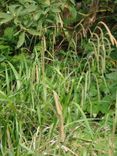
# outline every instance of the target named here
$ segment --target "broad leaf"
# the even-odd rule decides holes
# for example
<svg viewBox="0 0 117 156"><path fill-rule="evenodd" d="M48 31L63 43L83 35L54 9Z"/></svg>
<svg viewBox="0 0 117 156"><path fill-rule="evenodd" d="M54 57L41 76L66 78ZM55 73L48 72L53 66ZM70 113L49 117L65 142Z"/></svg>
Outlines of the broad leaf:
<svg viewBox="0 0 117 156"><path fill-rule="evenodd" d="M19 34L19 39L17 43L17 48L20 48L23 44L25 41L25 32L21 32L20 36Z"/></svg>
<svg viewBox="0 0 117 156"><path fill-rule="evenodd" d="M13 19L13 16L9 14L0 12L0 25L1 25L10 21Z"/></svg>

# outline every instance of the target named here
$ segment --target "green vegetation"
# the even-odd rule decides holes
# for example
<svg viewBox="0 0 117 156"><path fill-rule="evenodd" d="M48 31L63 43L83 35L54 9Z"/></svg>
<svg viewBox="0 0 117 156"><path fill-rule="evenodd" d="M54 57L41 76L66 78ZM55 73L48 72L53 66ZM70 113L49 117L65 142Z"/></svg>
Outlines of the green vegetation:
<svg viewBox="0 0 117 156"><path fill-rule="evenodd" d="M117 156L117 52L117 27L116 23L117 9L117 0L111 1L108 0L98 1L85 0L82 2L77 3L73 0L42 0L18 0L10 1L0 0L0 156L73 156Z"/></svg>

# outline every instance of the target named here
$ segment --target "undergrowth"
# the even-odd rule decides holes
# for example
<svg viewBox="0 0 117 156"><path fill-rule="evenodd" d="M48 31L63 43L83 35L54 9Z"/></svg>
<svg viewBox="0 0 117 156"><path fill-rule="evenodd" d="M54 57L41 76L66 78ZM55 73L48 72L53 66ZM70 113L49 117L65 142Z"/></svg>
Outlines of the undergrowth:
<svg viewBox="0 0 117 156"><path fill-rule="evenodd" d="M42 58L38 52L38 46L34 51L33 55L29 55L25 53L20 54L1 62L0 75L0 110L0 123L1 127L0 131L1 147L1 155L5 156L8 155L41 155L93 155L116 155L116 118L117 114L116 110L117 106L117 97L116 88L117 84L116 77L116 63L109 56L112 49L109 41L106 37L103 41L101 36L96 38L92 36L89 40L82 43L82 45L86 52L87 56L78 56L74 51L60 52L60 58L57 56L52 57L46 56L43 58L44 62L44 70L43 65ZM64 121L64 125L60 125L61 119L59 115L62 115ZM58 103L59 111L56 107L56 101ZM56 96L52 93L55 92Z"/></svg>
<svg viewBox="0 0 117 156"><path fill-rule="evenodd" d="M93 30L86 22L89 17L86 19L81 13L82 9L77 13L74 1L71 1L66 5L66 1L57 3L53 0L51 6L49 1L39 2L39 4L33 0L29 1L20 1L12 3L8 6L2 4L1 11L6 7L7 12L0 12L0 24L6 28L1 33L0 42L0 156L7 156L65 156L116 156L117 154L117 96L117 61L115 51L116 53L117 42L115 38L112 34L108 26L102 21L94 24ZM71 15L71 19L63 18L64 8L69 9ZM74 24L74 21L81 15L84 17ZM91 18L96 16L94 12L91 17ZM70 24L74 26L70 29ZM37 12L40 8L41 12Z"/></svg>

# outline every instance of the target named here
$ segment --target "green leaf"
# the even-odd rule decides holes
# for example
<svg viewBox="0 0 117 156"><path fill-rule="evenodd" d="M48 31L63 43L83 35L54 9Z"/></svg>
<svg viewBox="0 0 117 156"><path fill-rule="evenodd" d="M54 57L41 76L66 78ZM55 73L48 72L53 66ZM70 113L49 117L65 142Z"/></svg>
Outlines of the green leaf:
<svg viewBox="0 0 117 156"><path fill-rule="evenodd" d="M10 5L9 8L9 12L13 15L15 16L16 14L16 10L18 6L19 8L19 5Z"/></svg>
<svg viewBox="0 0 117 156"><path fill-rule="evenodd" d="M110 52L110 56L113 60L117 60L117 47L113 46L112 49L111 54Z"/></svg>
<svg viewBox="0 0 117 156"><path fill-rule="evenodd" d="M15 76L17 85L17 89L19 90L21 86L20 77L19 73L17 71L13 65L8 61L8 63L12 70Z"/></svg>
<svg viewBox="0 0 117 156"><path fill-rule="evenodd" d="M117 79L117 72L112 72L108 74L106 74L106 76L108 79L116 81Z"/></svg>
<svg viewBox="0 0 117 156"><path fill-rule="evenodd" d="M9 40L13 40L13 38L14 32L13 27L9 27L5 29L4 34L4 38L8 39Z"/></svg>
<svg viewBox="0 0 117 156"><path fill-rule="evenodd" d="M28 29L30 30L27 30L29 34L30 34L34 36L40 36L41 35L40 32L33 29Z"/></svg>
<svg viewBox="0 0 117 156"><path fill-rule="evenodd" d="M23 10L21 14L23 13L25 15L33 12L34 13L36 11L37 7L35 4L30 5L26 6L27 8Z"/></svg>
<svg viewBox="0 0 117 156"><path fill-rule="evenodd" d="M10 21L13 19L13 16L9 14L1 12L0 13L0 25L1 25Z"/></svg>
<svg viewBox="0 0 117 156"><path fill-rule="evenodd" d="M20 36L19 34L19 39L17 43L17 48L20 48L23 44L25 41L25 32L21 32Z"/></svg>

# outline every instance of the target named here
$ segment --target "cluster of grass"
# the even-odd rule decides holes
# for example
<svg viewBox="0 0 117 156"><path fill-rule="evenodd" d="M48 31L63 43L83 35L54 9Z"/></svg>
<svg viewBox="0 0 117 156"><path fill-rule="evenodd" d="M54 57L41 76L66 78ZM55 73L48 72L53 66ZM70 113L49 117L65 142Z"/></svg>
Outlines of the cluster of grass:
<svg viewBox="0 0 117 156"><path fill-rule="evenodd" d="M85 52L85 55L79 56L74 50L64 51L60 50L59 54L50 55L49 52L47 55L43 54L43 48L42 46L41 57L38 51L39 47L35 47L33 54L31 55L22 52L22 54L16 55L5 60L1 61L0 72L0 155L5 156L45 156L43 155L52 156L70 156L72 155L77 156L81 155L82 156L112 156L117 155L117 138L116 134L117 112L117 95L116 91L117 87L116 72L116 62L110 56L112 49L110 41L106 38L103 33L99 36L94 33L88 41L83 40L81 44ZM111 37L111 43L113 38Z"/></svg>

